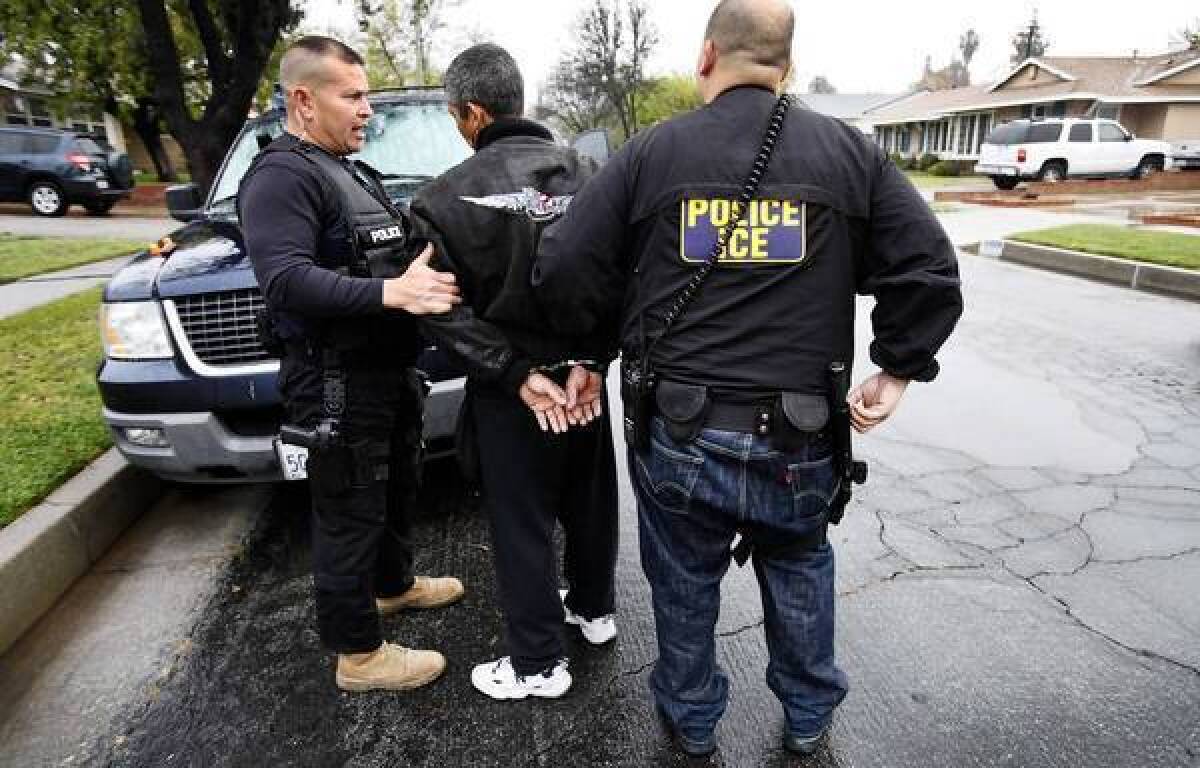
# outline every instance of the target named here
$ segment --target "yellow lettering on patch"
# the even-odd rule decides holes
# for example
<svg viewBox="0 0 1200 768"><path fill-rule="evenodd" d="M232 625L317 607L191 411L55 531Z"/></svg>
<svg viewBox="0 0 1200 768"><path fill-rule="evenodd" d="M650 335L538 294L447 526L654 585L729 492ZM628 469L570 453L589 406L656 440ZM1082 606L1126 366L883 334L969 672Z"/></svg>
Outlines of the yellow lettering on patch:
<svg viewBox="0 0 1200 768"><path fill-rule="evenodd" d="M739 261L747 259L749 255L747 244L749 237L749 232L743 228L738 228L731 233L729 242L726 250L728 258L731 260Z"/></svg>
<svg viewBox="0 0 1200 768"><path fill-rule="evenodd" d="M709 210L709 201L702 199L688 199L687 224L688 228L697 226L701 216L705 215Z"/></svg>
<svg viewBox="0 0 1200 768"><path fill-rule="evenodd" d="M769 228L763 227L756 227L750 230L751 235L750 256L751 260L765 260L769 258L768 248L769 246L768 242Z"/></svg>
<svg viewBox="0 0 1200 768"><path fill-rule="evenodd" d="M759 210L756 225L761 226L768 227L777 226L780 222L780 216L778 212L780 205L779 201L773 200L764 200L759 202L758 207Z"/></svg>
<svg viewBox="0 0 1200 768"><path fill-rule="evenodd" d="M730 201L721 199L711 201L710 212L710 221L713 226L719 230L727 225L730 219L731 213L731 205Z"/></svg>
<svg viewBox="0 0 1200 768"><path fill-rule="evenodd" d="M801 226L801 221L800 217L801 207L790 201L784 201L782 217L784 226L795 227Z"/></svg>

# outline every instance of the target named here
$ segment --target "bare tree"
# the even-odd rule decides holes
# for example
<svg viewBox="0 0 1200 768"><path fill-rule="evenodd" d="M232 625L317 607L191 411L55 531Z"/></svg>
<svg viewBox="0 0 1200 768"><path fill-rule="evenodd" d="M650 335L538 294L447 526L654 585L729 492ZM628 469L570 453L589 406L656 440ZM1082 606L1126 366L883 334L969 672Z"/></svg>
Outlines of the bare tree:
<svg viewBox="0 0 1200 768"><path fill-rule="evenodd" d="M1174 38L1188 50L1200 50L1200 18L1197 18L1189 25L1183 27L1174 34Z"/></svg>
<svg viewBox="0 0 1200 768"><path fill-rule="evenodd" d="M968 71L967 82L963 84L969 84L969 69L971 61L977 51L980 44L980 39L975 30L971 28L964 32L960 39L959 44L960 60L964 69Z"/></svg>
<svg viewBox="0 0 1200 768"><path fill-rule="evenodd" d="M1013 51L1010 61L1014 66L1029 58L1034 58L1044 55L1049 46L1049 42L1045 39L1035 11L1029 25L1016 33L1012 39Z"/></svg>
<svg viewBox="0 0 1200 768"><path fill-rule="evenodd" d="M808 86L808 93L815 94L836 94L837 90L824 75L816 75L810 82Z"/></svg>
<svg viewBox="0 0 1200 768"><path fill-rule="evenodd" d="M461 4L462 0L384 0L378 3L360 0L359 9L360 27L367 33L369 70L376 80L384 84L403 85L409 84L426 85L434 84L439 76L432 64L433 53L437 36L446 28L444 12Z"/></svg>
<svg viewBox="0 0 1200 768"><path fill-rule="evenodd" d="M645 63L658 41L657 31L649 18L646 0L593 0L593 4L578 20L573 31L577 46L566 52L556 68L549 85L545 106L570 129L579 130L601 125L611 114L626 140L639 129L638 96L645 81Z"/></svg>

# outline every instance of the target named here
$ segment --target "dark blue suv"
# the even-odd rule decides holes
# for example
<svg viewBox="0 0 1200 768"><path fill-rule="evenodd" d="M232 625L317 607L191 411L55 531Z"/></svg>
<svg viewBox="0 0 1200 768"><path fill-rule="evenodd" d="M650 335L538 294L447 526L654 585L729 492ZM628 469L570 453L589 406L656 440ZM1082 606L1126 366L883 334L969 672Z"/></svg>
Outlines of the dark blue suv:
<svg viewBox="0 0 1200 768"><path fill-rule="evenodd" d="M105 290L100 322L106 355L96 376L107 422L122 453L130 462L168 479L189 482L236 482L280 479L281 473L273 446L283 413L276 385L278 362L265 351L256 332L255 314L264 304L244 248L235 203L239 182L259 149L283 131L283 113L274 111L249 122L232 145L206 199L200 200L194 185L172 187L167 194L173 217L188 223L169 235L175 246L160 256L148 251L139 254L112 278ZM447 112L444 94L440 89L406 89L372 94L373 115L361 157L384 174L390 196L403 207L420 185L466 158L469 150ZM464 380L435 347L430 347L417 363L432 385L427 403L425 434L430 456L450 451Z"/></svg>
<svg viewBox="0 0 1200 768"><path fill-rule="evenodd" d="M63 216L72 203L81 204L92 215L104 215L120 200L129 196L134 184L131 164L127 155L113 150L88 135L48 128L9 127L0 127L0 202L28 202L35 214L46 216Z"/></svg>

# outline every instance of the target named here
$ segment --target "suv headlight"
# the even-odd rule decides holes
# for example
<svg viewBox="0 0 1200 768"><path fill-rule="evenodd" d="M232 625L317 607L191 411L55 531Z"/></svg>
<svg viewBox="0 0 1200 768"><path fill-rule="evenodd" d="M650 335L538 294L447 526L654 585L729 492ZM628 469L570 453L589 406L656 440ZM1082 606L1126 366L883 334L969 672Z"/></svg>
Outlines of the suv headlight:
<svg viewBox="0 0 1200 768"><path fill-rule="evenodd" d="M123 359L160 359L173 357L173 351L167 335L166 327L159 304L154 301L102 303L99 319L105 354L108 358Z"/></svg>

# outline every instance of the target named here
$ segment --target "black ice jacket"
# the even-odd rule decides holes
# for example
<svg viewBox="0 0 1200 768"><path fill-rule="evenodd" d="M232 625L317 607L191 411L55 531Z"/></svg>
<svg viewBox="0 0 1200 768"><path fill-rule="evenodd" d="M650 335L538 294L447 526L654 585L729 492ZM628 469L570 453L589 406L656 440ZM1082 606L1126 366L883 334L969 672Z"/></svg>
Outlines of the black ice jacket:
<svg viewBox="0 0 1200 768"><path fill-rule="evenodd" d="M534 366L550 364L581 356L606 362L614 355L615 342L594 337L574 338L556 333L533 296L529 277L544 228L561 215L596 166L572 150L555 145L551 133L535 122L504 117L481 131L476 154L422 188L412 201L413 239L432 241L436 248L435 267L455 273L465 302L447 314L421 318L424 330L464 362L472 379L516 392Z"/></svg>
<svg viewBox="0 0 1200 768"><path fill-rule="evenodd" d="M955 325L963 307L955 251L927 204L881 150L854 128L794 105L790 110L771 164L740 233L731 237L729 250L665 339L653 351L654 366L664 377L706 385L731 396L785 390L815 393L826 391L828 363L853 358L855 293L874 295L872 358L887 373L927 381L937 374L935 355ZM620 318L623 350L638 350L644 337L657 335L668 307L707 256L721 224L752 166L776 98L766 89L742 85L722 93L711 104L641 132L620 149L579 194L565 216L545 233L532 279L549 318L560 332L593 333Z"/></svg>

